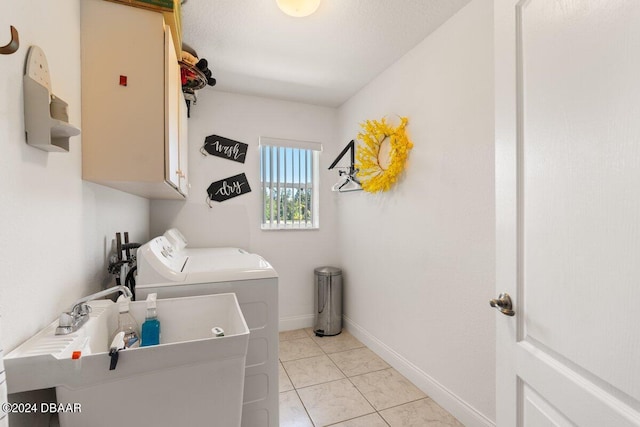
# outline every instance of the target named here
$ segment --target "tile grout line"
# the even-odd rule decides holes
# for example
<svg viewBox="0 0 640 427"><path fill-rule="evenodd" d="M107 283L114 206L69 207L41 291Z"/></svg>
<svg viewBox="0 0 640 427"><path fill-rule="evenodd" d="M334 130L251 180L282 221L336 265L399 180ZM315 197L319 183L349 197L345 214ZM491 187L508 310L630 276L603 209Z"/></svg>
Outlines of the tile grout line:
<svg viewBox="0 0 640 427"><path fill-rule="evenodd" d="M316 343L323 353L323 355L327 357L330 361L338 370L344 377L340 379L326 382L320 384L326 384L332 382L343 381L341 380L347 379L363 399L370 405L374 412L373 412L356 417L343 420L341 420L336 423L330 424L333 425L338 424L344 422L354 419L373 414L376 413L388 426L388 424L371 403L353 383L341 368L331 359L330 354L338 353L340 352L328 353L320 345ZM293 383L293 381L289 378L305 409L313 425L313 421L304 404L302 400L299 395L298 390ZM315 384L307 387L312 387L319 384ZM348 351L353 349L342 350L344 351ZM305 358L303 358L296 360L301 360ZM308 337L311 338L313 341L313 337ZM311 357L317 357L316 355ZM357 348L362 348L367 346ZM304 386L300 388L305 388ZM284 369L284 363L283 366Z"/></svg>
<svg viewBox="0 0 640 427"><path fill-rule="evenodd" d="M298 390L293 383L293 381L289 378L300 401L303 406L304 409L311 424L315 427L315 424L309 412L306 407L305 403L304 402L299 394ZM311 338L307 332L306 329L303 329L308 338ZM300 359L295 359L298 360L302 360ZM284 369L284 365L283 363L283 367ZM314 357L316 356L311 356ZM285 370L286 372L286 367Z"/></svg>
<svg viewBox="0 0 640 427"><path fill-rule="evenodd" d="M307 410L303 400L299 395L298 390L312 387L323 384L328 384L328 383L341 381L347 379L354 387L359 394L364 398L367 403L369 403L373 411L369 413L361 415L356 417L338 421L326 426L329 426L337 424L369 415L376 413L381 417L386 424L386 421L379 413L373 405L366 398L354 384L350 381L348 377L345 376L345 378L329 381L322 383L316 384L309 386L297 388L296 389L294 385L294 389L298 395L309 418L314 426L315 426L311 417Z"/></svg>
<svg viewBox="0 0 640 427"><path fill-rule="evenodd" d="M356 419L371 416L375 413L385 426L390 426L390 422L382 415L382 412L414 403L422 401L434 401L430 396L426 394L422 397L411 400L378 410L373 405L351 379L370 374L387 370L396 370L393 366L388 365L386 368L376 369L368 372L360 373L356 375L348 376L344 371L330 355L338 354L359 349L366 349L371 350L367 346L363 344L359 347L348 348L337 351L328 352L317 342L323 337L314 337L306 328L302 330L316 345L321 350L321 354L288 360L290 362L318 357L325 356L331 361L331 365L337 369L345 378L342 378L301 387L296 387L284 365L285 362L280 361L285 372L303 407L312 426L318 427L311 418L310 414L299 393L300 390L347 379L352 386L357 390L359 395L368 403L373 410L372 412L332 423L327 426L333 426ZM304 337L292 339L295 340L304 339ZM416 386L411 381L407 379L410 384ZM454 419L458 420L449 413ZM283 340L287 342L292 340Z"/></svg>
<svg viewBox="0 0 640 427"><path fill-rule="evenodd" d="M360 390L351 380L351 378L359 375L355 375L351 377L347 376L343 370L334 362L330 355L330 354L334 354L354 350L360 348L369 348L363 344L363 346L332 353L328 353L321 347L322 351L327 355L332 362L345 377L352 385L355 389L371 407L375 411L371 413L363 415L361 417L373 414L374 413L378 415L381 420L388 426L390 426L386 419L382 415ZM350 421L348 420L344 420L334 424L334 425L343 422ZM384 370L389 368L386 368L371 372L375 372ZM360 417L350 418L355 419ZM362 375L366 374L359 374Z"/></svg>
<svg viewBox="0 0 640 427"><path fill-rule="evenodd" d="M375 411L370 413L355 417L333 423L323 427L329 427L334 426L338 424L346 422L360 418L366 417L367 416L372 415L377 413L377 411ZM385 423L386 425L386 420Z"/></svg>
<svg viewBox="0 0 640 427"><path fill-rule="evenodd" d="M352 385L365 400L373 409L375 412L368 414L362 415L365 416L370 415L374 413L377 414L380 419L382 419L385 424L390 427L390 425L384 417L380 413L375 407L358 388L350 378L358 376L360 375L355 375L351 377L347 376L341 368L336 365L341 372L342 372ZM335 365L335 363L329 354L325 352L329 358ZM369 348L365 345L362 347L357 348ZM355 349L351 349L342 351L343 352L349 351ZM377 372L376 370L371 372ZM335 353L340 353L339 351ZM344 420L344 422L349 420ZM385 369L380 369L383 370ZM365 374L360 374L363 375ZM360 417L355 417L358 418ZM351 418L354 419L356 418Z"/></svg>
<svg viewBox="0 0 640 427"><path fill-rule="evenodd" d="M311 418L310 414L305 405L304 402L298 392L298 390L286 369L283 362L279 359L279 363L280 363L283 369L293 388L293 390L296 394L296 395L300 402L312 426L313 427L315 427L315 423L314 423L312 418Z"/></svg>
<svg viewBox="0 0 640 427"><path fill-rule="evenodd" d="M283 369L293 388L293 390L296 394L305 411L309 420L312 425L312 427L315 427L315 423L314 423L312 418L311 418L310 414L305 405L304 402L298 392L298 388L294 385L293 381L287 371L282 362L281 360L280 362L281 364Z"/></svg>
<svg viewBox="0 0 640 427"><path fill-rule="evenodd" d="M388 425L386 421L371 402L364 395L345 373L333 360L325 350L325 354L351 384L354 388L371 407L375 411L371 413L375 413ZM349 420L344 420L339 422L345 422ZM364 416L371 415L369 414L365 414ZM350 418L353 419L360 417ZM344 351L349 351L348 349Z"/></svg>
<svg viewBox="0 0 640 427"><path fill-rule="evenodd" d="M296 390L301 390L313 387L317 387L316 386L329 384L335 382L342 381L349 378L340 378L334 380L328 381L321 383L311 385L302 387L296 388Z"/></svg>
<svg viewBox="0 0 640 427"><path fill-rule="evenodd" d="M295 385L294 385L290 375L288 373L281 360L280 363L281 364L283 369L285 372L285 374L289 380L294 390L296 388Z"/></svg>
<svg viewBox="0 0 640 427"><path fill-rule="evenodd" d="M280 362L284 364L284 363L289 362L297 361L301 360L310 359L312 358L322 356L327 354L320 354L318 355L302 357L301 358L285 360L279 359Z"/></svg>
<svg viewBox="0 0 640 427"><path fill-rule="evenodd" d="M406 402L386 408L383 408L379 410L370 402L358 388L357 385L352 382L350 378L355 378L355 377L367 375L369 373L366 373L347 378L353 383L351 384L360 392L370 405L374 408L376 412L380 417L388 426L390 425L381 413L383 411L390 409L395 408L412 403L422 400L431 399L429 396L425 394L425 397L423 397ZM376 371L372 372L379 372L383 370L390 370L395 368L391 367Z"/></svg>
<svg viewBox="0 0 640 427"><path fill-rule="evenodd" d="M345 377L372 408L373 408L374 412L360 416L362 417L376 413L381 420L388 426L391 426L387 421L382 415L360 390L353 382L351 378L359 376L368 374L372 372L378 372L384 370L390 369L391 366L381 369L357 375L349 376L339 367L331 357L330 354L334 354L341 353L354 350L361 348L368 348L364 343L362 347L357 347L352 349L348 349L332 353L328 353L321 347L323 351L329 358L332 362ZM334 423L333 425L348 421L352 419L360 418L361 417L356 417L347 420L339 421L338 423ZM384 409L390 409L389 407Z"/></svg>
<svg viewBox="0 0 640 427"><path fill-rule="evenodd" d="M391 409L398 408L398 407L423 400L432 400L429 396L425 396L427 397L424 397L407 402L396 405L386 408L382 409L379 411L377 412L385 411Z"/></svg>
<svg viewBox="0 0 640 427"><path fill-rule="evenodd" d="M316 426L299 393L299 390L333 382L341 381L347 379L352 386L356 389L358 393L372 408L374 412L347 419L338 421L327 426L332 426L349 421L374 414L375 412L385 425L390 426L389 422L384 418L381 412L386 410L395 408L422 400L432 399L427 394L426 396L386 408L378 410L360 390L352 380L352 378L366 375L372 373L387 370L393 370L392 366L367 372L360 374L349 376L337 364L331 357L331 354L336 354L368 347L364 344L360 347L355 347L329 353L321 346L315 340L306 329L302 329L307 335L308 338L312 339L322 352L322 355L317 355L288 360L286 362L308 359L321 356L327 356L331 363L344 377L344 378L323 382L303 387L296 387L291 378L284 365L285 361L279 360L299 400L302 404L306 414L312 425ZM282 341L288 341L306 339L303 337L301 338L295 338Z"/></svg>
<svg viewBox="0 0 640 427"><path fill-rule="evenodd" d="M298 389L294 387L294 391L295 391L298 398L301 403L310 422L313 427L317 427L316 426L304 402L298 392Z"/></svg>

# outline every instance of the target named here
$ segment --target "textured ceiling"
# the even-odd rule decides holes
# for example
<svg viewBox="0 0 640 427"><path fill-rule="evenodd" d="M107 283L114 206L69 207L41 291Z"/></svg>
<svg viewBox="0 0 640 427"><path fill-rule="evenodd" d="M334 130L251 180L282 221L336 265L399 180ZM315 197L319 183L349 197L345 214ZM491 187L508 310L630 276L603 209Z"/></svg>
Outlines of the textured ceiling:
<svg viewBox="0 0 640 427"><path fill-rule="evenodd" d="M201 58L206 58L217 82L215 89L328 106L339 106L380 73L411 49L471 0L323 0L316 14L303 18L292 18L279 11L275 0L189 0L182 6L184 42L193 47Z"/></svg>

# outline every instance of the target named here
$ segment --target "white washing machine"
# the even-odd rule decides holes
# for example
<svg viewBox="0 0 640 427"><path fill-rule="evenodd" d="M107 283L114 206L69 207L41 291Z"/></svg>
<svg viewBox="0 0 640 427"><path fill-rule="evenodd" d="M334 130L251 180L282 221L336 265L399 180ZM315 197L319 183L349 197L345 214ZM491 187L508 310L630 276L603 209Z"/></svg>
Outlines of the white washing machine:
<svg viewBox="0 0 640 427"><path fill-rule="evenodd" d="M151 293L157 293L159 298L167 298L235 292L250 332L246 361L242 421L242 427L279 427L278 354L278 275L271 265L260 256L237 248L188 248L186 240L177 229L170 229L162 236L153 239L140 247L137 254L136 300L143 300Z"/></svg>

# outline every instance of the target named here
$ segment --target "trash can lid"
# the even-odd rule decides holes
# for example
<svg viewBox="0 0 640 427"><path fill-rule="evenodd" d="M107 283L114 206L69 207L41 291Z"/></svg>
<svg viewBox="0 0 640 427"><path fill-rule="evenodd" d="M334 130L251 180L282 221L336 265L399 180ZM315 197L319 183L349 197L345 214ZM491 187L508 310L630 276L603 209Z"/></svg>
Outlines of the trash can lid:
<svg viewBox="0 0 640 427"><path fill-rule="evenodd" d="M335 267L325 266L323 267L319 267L314 270L316 275L329 276L341 275L342 273L341 269Z"/></svg>

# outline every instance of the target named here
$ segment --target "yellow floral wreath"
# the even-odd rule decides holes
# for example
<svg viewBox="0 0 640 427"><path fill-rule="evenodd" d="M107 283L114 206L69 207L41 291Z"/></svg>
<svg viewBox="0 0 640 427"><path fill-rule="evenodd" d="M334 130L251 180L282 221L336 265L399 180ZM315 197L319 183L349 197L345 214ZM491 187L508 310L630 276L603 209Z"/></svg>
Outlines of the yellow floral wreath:
<svg viewBox="0 0 640 427"><path fill-rule="evenodd" d="M405 129L408 121L406 117L401 117L401 123L395 128L386 123L385 117L380 120L369 120L361 124L363 131L356 136L362 142L356 154L356 167L358 171L358 176L364 190L372 193L389 190L404 170L409 151L413 146L412 142L408 139ZM385 169L379 160L381 144L389 137L389 163Z"/></svg>

